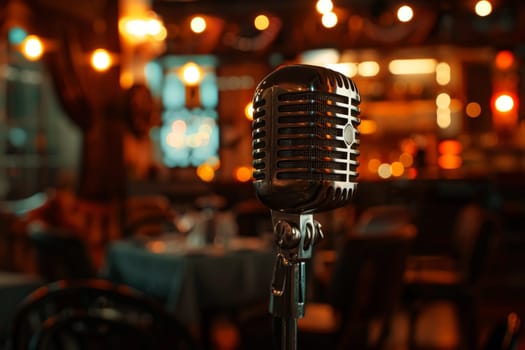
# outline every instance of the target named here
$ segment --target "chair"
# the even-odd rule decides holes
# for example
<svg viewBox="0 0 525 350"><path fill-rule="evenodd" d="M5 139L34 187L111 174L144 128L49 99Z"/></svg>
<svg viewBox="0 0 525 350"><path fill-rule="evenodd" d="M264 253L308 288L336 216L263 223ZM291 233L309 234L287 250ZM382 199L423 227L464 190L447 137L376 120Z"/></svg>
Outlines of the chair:
<svg viewBox="0 0 525 350"><path fill-rule="evenodd" d="M13 350L40 349L180 349L189 350L198 348L189 331L162 308L139 293L124 285L116 285L104 280L91 279L72 282L63 280L42 287L33 292L20 306L11 324L7 349Z"/></svg>
<svg viewBox="0 0 525 350"><path fill-rule="evenodd" d="M335 349L381 349L389 335L391 320L398 306L402 289L402 279L405 260L416 232L412 225L403 225L394 230L371 234L355 234L349 236L337 256L330 282L327 303L319 304L314 303L306 304L305 318L298 320L299 342L304 349L321 347ZM369 331L374 324L380 324L380 335L373 340Z"/></svg>
<svg viewBox="0 0 525 350"><path fill-rule="evenodd" d="M477 205L465 205L460 211L457 217L452 236L452 254L437 256L412 256L407 259L407 267L405 275L405 288L404 297L408 306L409 316L409 336L410 348L414 349L416 345L416 323L419 315L426 305L436 301L448 301L454 303L457 311L460 329L460 345L466 349L477 349L478 335L476 322L477 318L477 307L479 296L479 283L491 254L497 242L499 226L498 221L495 217Z"/></svg>
<svg viewBox="0 0 525 350"><path fill-rule="evenodd" d="M29 239L35 248L39 274L48 282L56 281L62 279L83 279L96 277L96 269L92 261L85 244L80 238L66 232L57 231L37 231L29 233Z"/></svg>

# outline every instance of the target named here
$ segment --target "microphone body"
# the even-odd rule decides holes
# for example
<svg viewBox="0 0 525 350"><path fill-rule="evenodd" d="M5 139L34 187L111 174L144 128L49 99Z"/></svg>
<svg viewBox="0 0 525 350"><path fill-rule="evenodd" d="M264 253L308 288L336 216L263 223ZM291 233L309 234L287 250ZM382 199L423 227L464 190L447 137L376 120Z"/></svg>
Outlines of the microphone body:
<svg viewBox="0 0 525 350"><path fill-rule="evenodd" d="M265 205L274 211L286 213L311 213L324 211L343 206L352 198L356 188L359 147L359 110L360 95L354 82L343 74L321 67L305 65L288 65L276 70L265 77L257 86L253 100L254 118L252 127L253 145L253 174L255 190L258 199Z"/></svg>

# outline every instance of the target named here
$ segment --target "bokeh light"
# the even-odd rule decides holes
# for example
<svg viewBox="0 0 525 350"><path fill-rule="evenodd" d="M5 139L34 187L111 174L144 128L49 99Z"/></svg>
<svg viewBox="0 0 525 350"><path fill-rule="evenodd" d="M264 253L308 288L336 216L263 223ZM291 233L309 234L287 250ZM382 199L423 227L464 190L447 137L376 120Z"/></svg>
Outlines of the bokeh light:
<svg viewBox="0 0 525 350"><path fill-rule="evenodd" d="M495 97L494 107L495 107L497 111L504 113L506 112L510 112L514 107L514 99L511 95L504 93L499 95Z"/></svg>
<svg viewBox="0 0 525 350"><path fill-rule="evenodd" d="M192 18L190 22L190 27L193 32L199 34L197 33L201 33L205 31L207 26L206 20L202 17L200 16L196 16Z"/></svg>
<svg viewBox="0 0 525 350"><path fill-rule="evenodd" d="M257 30L262 31L266 30L269 26L270 25L270 21L268 17L265 15L262 14L257 16L256 17L254 20L254 25Z"/></svg>
<svg viewBox="0 0 525 350"><path fill-rule="evenodd" d="M468 117L472 118L476 118L480 116L481 112L481 107L479 103L475 102L470 102L466 105L465 110L465 112Z"/></svg>
<svg viewBox="0 0 525 350"><path fill-rule="evenodd" d="M38 36L34 35L28 35L22 43L22 53L27 59L32 61L37 60L42 56L44 49L43 43Z"/></svg>
<svg viewBox="0 0 525 350"><path fill-rule="evenodd" d="M475 12L478 16L483 17L490 15L492 11L492 5L489 1L485 0L480 0L482 1L478 1L475 6Z"/></svg>
<svg viewBox="0 0 525 350"><path fill-rule="evenodd" d="M328 12L322 15L322 25L326 28L332 28L336 26L338 22L338 18L336 14L333 12Z"/></svg>
<svg viewBox="0 0 525 350"><path fill-rule="evenodd" d="M406 5L402 5L397 11L397 17L399 21L404 22L408 22L412 20L413 16L414 15L413 10L410 6Z"/></svg>
<svg viewBox="0 0 525 350"><path fill-rule="evenodd" d="M93 68L97 71L101 72L106 71L110 67L112 63L112 59L110 54L109 54L107 50L103 49L97 49L92 53L91 58L91 64Z"/></svg>

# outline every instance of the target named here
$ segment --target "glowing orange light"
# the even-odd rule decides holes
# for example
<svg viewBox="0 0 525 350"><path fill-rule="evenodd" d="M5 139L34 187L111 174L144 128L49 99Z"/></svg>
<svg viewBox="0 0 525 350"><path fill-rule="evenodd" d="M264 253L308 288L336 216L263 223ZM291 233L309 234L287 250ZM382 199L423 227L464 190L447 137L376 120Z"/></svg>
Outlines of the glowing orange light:
<svg viewBox="0 0 525 350"><path fill-rule="evenodd" d="M381 165L381 161L379 159L375 158L371 159L370 159L368 163L368 169L371 173L375 173L377 172L380 165Z"/></svg>
<svg viewBox="0 0 525 350"><path fill-rule="evenodd" d="M462 162L462 158L460 156L452 154L445 154L438 157L438 165L443 169L451 170L452 169L457 169L461 166Z"/></svg>
<svg viewBox="0 0 525 350"><path fill-rule="evenodd" d="M468 117L472 118L476 118L480 116L481 112L481 107L479 103L475 102L471 102L466 105L465 111Z"/></svg>
<svg viewBox="0 0 525 350"><path fill-rule="evenodd" d="M376 132L377 128L377 123L373 120L362 119L360 124L358 128L361 134L372 134Z"/></svg>
<svg viewBox="0 0 525 350"><path fill-rule="evenodd" d="M251 180L252 176L252 168L250 167L245 166L241 166L235 169L235 173L234 175L236 180L242 182L247 182Z"/></svg>
<svg viewBox="0 0 525 350"><path fill-rule="evenodd" d="M460 142L456 140L444 140L439 143L438 148L439 153L443 154L456 155L460 154L462 150L462 146Z"/></svg>
<svg viewBox="0 0 525 350"><path fill-rule="evenodd" d="M181 70L182 70L182 79L187 85L192 86L198 85L202 79L203 75L202 68L195 63L193 62L189 62L183 66Z"/></svg>
<svg viewBox="0 0 525 350"><path fill-rule="evenodd" d="M338 22L338 18L336 14L333 12L328 12L322 15L322 23L325 28L332 28L336 26Z"/></svg>
<svg viewBox="0 0 525 350"><path fill-rule="evenodd" d="M245 116L248 120L252 121L253 119L253 106L252 102L250 102L245 106L244 110Z"/></svg>
<svg viewBox="0 0 525 350"><path fill-rule="evenodd" d="M488 16L492 11L492 5L490 1L484 0L479 0L475 5L475 12L478 16L483 17Z"/></svg>
<svg viewBox="0 0 525 350"><path fill-rule="evenodd" d="M197 167L196 172L198 177L203 181L207 182L211 182L215 176L215 172L212 166L211 166L207 164L202 164Z"/></svg>
<svg viewBox="0 0 525 350"><path fill-rule="evenodd" d="M405 170L404 165L400 162L396 162L398 161L391 163L391 168L392 176L398 177L403 175L403 174Z"/></svg>
<svg viewBox="0 0 525 350"><path fill-rule="evenodd" d="M413 168L409 168L411 169L408 169L408 178L411 179L415 179L417 177L418 173L417 169Z"/></svg>
<svg viewBox="0 0 525 350"><path fill-rule="evenodd" d="M404 152L399 156L399 161L401 162L404 167L409 167L413 165L413 157L410 153Z"/></svg>
<svg viewBox="0 0 525 350"><path fill-rule="evenodd" d="M399 21L404 22L408 22L413 18L414 12L413 14L413 10L410 6L406 5L400 6L397 12L397 17Z"/></svg>
<svg viewBox="0 0 525 350"><path fill-rule="evenodd" d="M270 22L269 18L265 15L261 14L262 15L258 15L254 20L254 25L257 30L261 31L265 30L269 27L270 23Z"/></svg>
<svg viewBox="0 0 525 350"><path fill-rule="evenodd" d="M331 0L318 0L316 4L316 9L318 13L323 14L330 12L333 10L333 4Z"/></svg>
<svg viewBox="0 0 525 350"><path fill-rule="evenodd" d="M502 69L502 70L510 68L514 63L514 55L511 51L505 50L501 51L496 55L495 60L495 64L498 69Z"/></svg>

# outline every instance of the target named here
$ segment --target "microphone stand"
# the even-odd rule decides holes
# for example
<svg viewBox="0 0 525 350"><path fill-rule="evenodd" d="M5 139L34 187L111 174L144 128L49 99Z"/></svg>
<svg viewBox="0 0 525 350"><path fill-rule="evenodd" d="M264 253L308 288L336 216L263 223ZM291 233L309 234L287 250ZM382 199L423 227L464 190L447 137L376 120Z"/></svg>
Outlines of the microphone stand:
<svg viewBox="0 0 525 350"><path fill-rule="evenodd" d="M323 236L320 224L313 219L313 214L292 214L271 210L275 241L278 249L271 285L270 306L270 311L280 328L280 350L297 350L297 319L304 317L304 311L306 291L306 260L311 259L312 248Z"/></svg>

